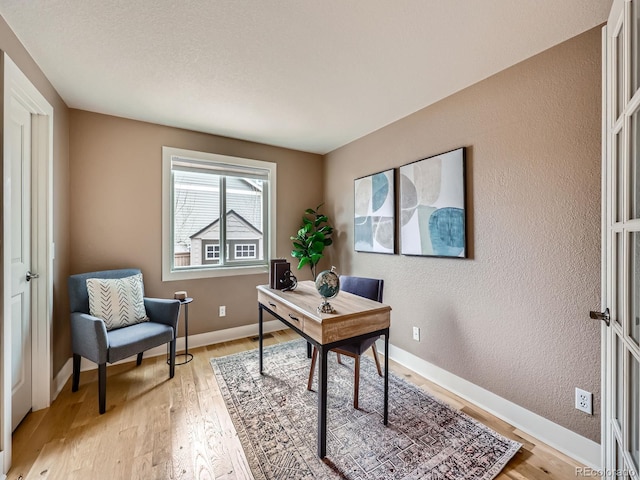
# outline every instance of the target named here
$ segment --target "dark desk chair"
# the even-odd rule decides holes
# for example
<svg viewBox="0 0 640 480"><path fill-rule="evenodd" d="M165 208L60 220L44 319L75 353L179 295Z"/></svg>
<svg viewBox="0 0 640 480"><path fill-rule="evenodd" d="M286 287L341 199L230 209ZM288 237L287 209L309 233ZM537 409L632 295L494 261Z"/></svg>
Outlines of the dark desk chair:
<svg viewBox="0 0 640 480"><path fill-rule="evenodd" d="M176 300L159 299L143 297L143 288L141 280L129 288L136 293L127 297L135 297L130 303L136 305L128 307L135 309L141 308L145 312L140 312L144 318L140 323L132 323L126 326L107 324L103 319L90 314L90 296L87 284L87 279L114 280L130 279L142 273L137 269L122 269L70 275L68 282L71 316L71 329L73 360L72 392L77 392L79 383L81 356L98 364L99 412L103 414L106 408L106 362L112 363L137 354L137 365L140 365L145 350L168 343L170 352L169 369L169 377L173 379L175 368L176 334L180 302ZM101 285L99 291L108 297L111 292L106 285ZM119 306L111 306L109 297L110 312L117 310ZM144 302L143 308L140 302Z"/></svg>
<svg viewBox="0 0 640 480"><path fill-rule="evenodd" d="M366 352L371 347L376 364L378 373L382 377L382 373L375 343L379 336L376 336L362 341L344 345L339 348L333 349L337 354L339 363L341 363L340 355L346 355L354 358L354 408L358 410L360 364L360 356ZM376 279L350 276L340 276L340 290L347 292L382 303L384 281L380 279ZM317 356L317 348L314 346L307 388L311 391Z"/></svg>

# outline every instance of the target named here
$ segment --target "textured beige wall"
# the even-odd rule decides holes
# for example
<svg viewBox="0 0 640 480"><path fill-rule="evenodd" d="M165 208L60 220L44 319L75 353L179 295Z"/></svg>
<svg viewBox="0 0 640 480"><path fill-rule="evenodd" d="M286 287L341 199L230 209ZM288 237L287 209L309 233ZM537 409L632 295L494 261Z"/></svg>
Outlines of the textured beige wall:
<svg viewBox="0 0 640 480"><path fill-rule="evenodd" d="M600 415L587 416L573 409L573 389L576 385L593 392L599 412L599 326L586 320L586 311L599 307L599 260L600 34L597 28L326 156L325 191L329 211L339 232L331 259L342 272L382 277L386 279L385 300L393 306L392 343L481 386L598 442ZM253 323L256 315L254 285L267 282L265 275L183 282L161 282L160 253L161 197L160 146L167 145L278 162L278 255L289 255L289 235L296 229L302 209L319 204L323 196L323 167L319 156L143 123L68 109L7 25L0 17L0 49L6 51L54 107L54 313L53 336L54 376L70 355L66 282L67 273L132 265L143 268L148 294L167 296L184 287L196 298L190 312L191 332L196 333ZM353 253L353 179L460 146L468 146L467 181L470 260L452 260ZM422 343L411 341L412 325L422 327ZM218 320L216 313L218 304L227 304L228 316Z"/></svg>
<svg viewBox="0 0 640 480"><path fill-rule="evenodd" d="M277 166L277 255L288 257L292 248L289 236L296 232L304 209L321 203L323 189L321 156L167 127L72 109L70 114L71 188L71 269L73 273L132 266L143 269L146 295L172 298L175 291L184 289L195 299L189 310L189 333L193 334L257 323L256 285L269 283L266 274L183 281L161 282L161 263L162 145L275 162ZM219 319L217 308L226 304L227 316Z"/></svg>
<svg viewBox="0 0 640 480"><path fill-rule="evenodd" d="M600 127L601 83L600 30L596 28L333 152L326 156L325 197L339 234L330 260L344 273L385 278L385 302L393 306L391 343L599 443L600 440L600 324L588 320L588 311L600 307ZM463 146L467 146L467 179L469 260L361 253L353 252L353 179ZM573 409L575 386L594 392L596 415L590 416ZM421 343L411 340L412 326L421 326Z"/></svg>
<svg viewBox="0 0 640 480"><path fill-rule="evenodd" d="M55 258L53 264L53 278L54 286L52 340L53 366L53 376L57 374L71 354L67 289L66 285L67 281L69 260L69 109L6 23L0 16L0 49L8 54L16 64L54 108L53 169L53 237L55 244ZM0 75L1 82L4 75Z"/></svg>

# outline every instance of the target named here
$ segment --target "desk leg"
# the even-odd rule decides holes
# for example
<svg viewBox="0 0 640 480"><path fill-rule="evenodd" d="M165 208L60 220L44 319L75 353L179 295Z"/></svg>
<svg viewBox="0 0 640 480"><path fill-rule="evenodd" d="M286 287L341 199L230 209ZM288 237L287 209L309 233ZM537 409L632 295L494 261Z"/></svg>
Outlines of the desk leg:
<svg viewBox="0 0 640 480"><path fill-rule="evenodd" d="M317 346L319 358L318 396L318 458L324 458L326 454L327 408L327 357L328 351L321 345Z"/></svg>
<svg viewBox="0 0 640 480"><path fill-rule="evenodd" d="M261 304L259 304L259 369L261 376L263 373L263 308Z"/></svg>
<svg viewBox="0 0 640 480"><path fill-rule="evenodd" d="M385 364L384 393L384 414L383 421L384 425L388 425L388 400L389 378L389 330L387 330L385 336Z"/></svg>

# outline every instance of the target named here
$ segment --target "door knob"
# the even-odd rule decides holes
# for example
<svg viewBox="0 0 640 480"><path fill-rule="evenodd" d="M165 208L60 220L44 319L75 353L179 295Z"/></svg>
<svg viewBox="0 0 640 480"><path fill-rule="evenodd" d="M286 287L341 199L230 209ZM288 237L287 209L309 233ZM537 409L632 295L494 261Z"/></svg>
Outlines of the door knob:
<svg viewBox="0 0 640 480"><path fill-rule="evenodd" d="M602 312L590 311L590 317L591 319L600 320L604 321L608 327L610 324L610 312L608 308L606 308L604 312Z"/></svg>
<svg viewBox="0 0 640 480"><path fill-rule="evenodd" d="M39 278L39 274L28 271L26 274L26 280L28 283L31 279L35 279Z"/></svg>

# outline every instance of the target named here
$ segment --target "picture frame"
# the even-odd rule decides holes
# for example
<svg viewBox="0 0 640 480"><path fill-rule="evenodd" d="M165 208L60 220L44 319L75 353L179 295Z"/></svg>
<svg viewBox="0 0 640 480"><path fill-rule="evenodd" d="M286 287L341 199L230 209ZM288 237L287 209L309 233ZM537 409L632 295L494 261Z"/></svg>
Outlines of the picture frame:
<svg viewBox="0 0 640 480"><path fill-rule="evenodd" d="M354 180L354 251L377 253L392 254L396 253L395 178L395 170L394 168L362 177Z"/></svg>
<svg viewBox="0 0 640 480"><path fill-rule="evenodd" d="M408 255L461 258L467 258L466 209L465 147L426 158L399 167L399 198L400 246L401 254Z"/></svg>

